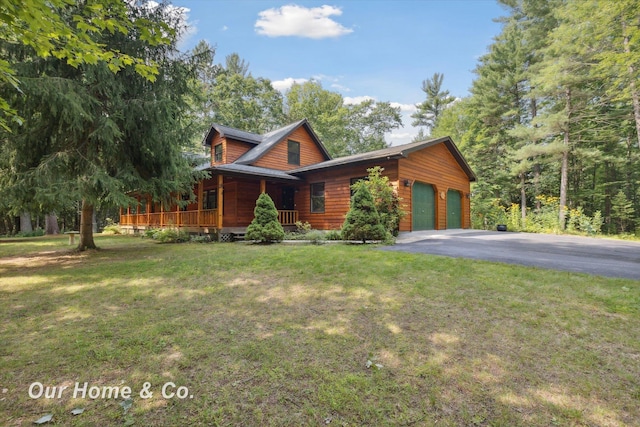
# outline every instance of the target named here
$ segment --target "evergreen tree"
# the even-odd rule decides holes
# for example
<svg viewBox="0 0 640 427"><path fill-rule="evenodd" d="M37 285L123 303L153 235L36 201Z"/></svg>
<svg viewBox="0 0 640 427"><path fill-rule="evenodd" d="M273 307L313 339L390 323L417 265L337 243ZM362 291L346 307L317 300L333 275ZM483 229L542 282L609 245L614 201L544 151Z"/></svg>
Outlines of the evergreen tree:
<svg viewBox="0 0 640 427"><path fill-rule="evenodd" d="M191 130L187 136L191 139L190 151L195 153L202 152L208 155L202 145L203 136L210 130L215 114L216 103L213 97L213 89L215 85L217 76L221 73L221 66L214 64L215 52L215 48L204 41L200 41L193 49L190 53L190 60L194 67L196 73L194 77L189 83L193 89L188 99L189 107L189 115L185 117L186 123L185 128Z"/></svg>
<svg viewBox="0 0 640 427"><path fill-rule="evenodd" d="M254 210L254 218L248 227L245 237L248 240L257 241L262 243L281 242L284 238L284 231L282 226L278 220L278 212L273 201L269 195L265 193L261 193L256 202L256 206Z"/></svg>
<svg viewBox="0 0 640 427"><path fill-rule="evenodd" d="M635 211L632 203L627 198L624 192L621 189L611 200L612 209L611 218L614 223L618 226L618 229L622 234L629 230Z"/></svg>
<svg viewBox="0 0 640 427"><path fill-rule="evenodd" d="M121 206L134 202L127 192L136 191L152 195L156 201L169 200L172 194L190 192L195 178L187 161L182 155L182 117L186 108L185 97L191 70L176 54L176 45L181 27L181 18L164 3L153 8L136 3L126 2L128 19L147 23L148 27L136 31L95 34L97 43L126 54L143 57L145 62L158 64L155 82L142 77L134 66L127 66L114 75L108 65L102 62L74 67L55 57L37 58L31 50L6 48L22 84L22 95L16 96L3 91L24 119L24 126L14 125L12 136L4 135L0 139L3 151L14 154L22 167L16 168L11 165L0 174L3 194L29 194L33 203L47 207L45 213L82 199L79 250L94 248L92 220L95 207L99 205ZM162 44L149 43L146 32L160 25L169 29Z"/></svg>
<svg viewBox="0 0 640 427"><path fill-rule="evenodd" d="M367 169L368 175L366 179L359 180L355 183L351 187L355 194L361 186L366 186L374 201L375 207L380 217L380 221L388 233L393 235L397 235L400 221L406 214L401 206L401 201L396 191L390 182L388 177L381 174L385 169L379 166Z"/></svg>
<svg viewBox="0 0 640 427"><path fill-rule="evenodd" d="M449 90L442 90L442 86L444 75L439 73L434 73L433 77L423 81L422 86L422 90L426 96L425 101L417 105L417 111L410 116L415 119L412 124L414 126L425 126L429 131L435 126L439 117L446 108L455 101L455 97L450 95Z"/></svg>
<svg viewBox="0 0 640 427"><path fill-rule="evenodd" d="M244 77L248 77L249 62L248 64L242 59L240 57L237 53L232 53L225 58L226 65L225 68L226 71L233 74L238 74Z"/></svg>
<svg viewBox="0 0 640 427"><path fill-rule="evenodd" d="M342 235L344 239L353 240L360 240L364 243L368 240L382 240L387 237L387 233L382 223L381 223L379 214L375 206L374 200L369 189L366 185L361 185L353 196L351 201L351 205L342 228Z"/></svg>
<svg viewBox="0 0 640 427"><path fill-rule="evenodd" d="M101 43L96 36L117 33L121 35L136 33L148 44L153 46L167 42L173 30L163 22L148 20L139 20L130 15L127 3L119 0L94 0L90 2L72 2L65 0L3 0L0 4L0 12L3 24L0 39L14 46L21 45L27 48L32 55L42 58L54 57L64 61L73 67L101 62L108 65L111 71L116 72L130 65L135 65L136 72L152 80L158 72L155 63L137 52L128 52ZM11 89L13 95L20 93L21 78L17 77L13 62L4 56L0 60L0 84ZM0 126L9 131L7 118L13 118L16 122L21 122L6 96L0 97Z"/></svg>

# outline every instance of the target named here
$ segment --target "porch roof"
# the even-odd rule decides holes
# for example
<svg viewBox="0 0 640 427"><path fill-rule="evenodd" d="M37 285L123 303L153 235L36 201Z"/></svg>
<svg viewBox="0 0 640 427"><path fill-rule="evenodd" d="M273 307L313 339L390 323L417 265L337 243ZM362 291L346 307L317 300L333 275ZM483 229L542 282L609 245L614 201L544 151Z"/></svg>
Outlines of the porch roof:
<svg viewBox="0 0 640 427"><path fill-rule="evenodd" d="M301 179L283 171L248 165L244 165L235 163L230 163L208 167L206 170L216 173L232 176L239 176L265 178L271 180L288 181L301 181Z"/></svg>

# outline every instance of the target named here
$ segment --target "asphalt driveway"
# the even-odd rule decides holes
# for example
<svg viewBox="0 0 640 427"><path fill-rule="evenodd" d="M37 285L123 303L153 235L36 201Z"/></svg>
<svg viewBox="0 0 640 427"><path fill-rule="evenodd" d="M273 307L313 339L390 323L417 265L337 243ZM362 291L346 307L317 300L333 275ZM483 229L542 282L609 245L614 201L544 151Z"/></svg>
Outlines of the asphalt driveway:
<svg viewBox="0 0 640 427"><path fill-rule="evenodd" d="M440 230L406 233L401 233L397 240L396 245L385 247L381 250L413 252L508 263L611 277L626 278L640 280L640 242L632 242L609 239L574 236L471 230Z"/></svg>

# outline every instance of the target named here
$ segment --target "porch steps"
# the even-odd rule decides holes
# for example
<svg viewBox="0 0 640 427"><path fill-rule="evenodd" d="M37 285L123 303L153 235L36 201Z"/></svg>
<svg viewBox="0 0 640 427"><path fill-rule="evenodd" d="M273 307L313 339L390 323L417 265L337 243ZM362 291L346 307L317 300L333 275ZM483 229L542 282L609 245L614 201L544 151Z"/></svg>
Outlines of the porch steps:
<svg viewBox="0 0 640 427"><path fill-rule="evenodd" d="M247 228L245 227L224 227L219 232L219 242L232 242L242 240L244 240Z"/></svg>

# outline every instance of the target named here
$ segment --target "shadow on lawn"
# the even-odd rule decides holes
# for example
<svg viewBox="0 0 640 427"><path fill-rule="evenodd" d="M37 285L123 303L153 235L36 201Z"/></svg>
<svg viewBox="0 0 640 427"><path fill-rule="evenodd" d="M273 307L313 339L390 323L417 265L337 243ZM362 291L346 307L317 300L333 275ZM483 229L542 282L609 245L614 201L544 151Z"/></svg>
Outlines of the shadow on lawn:
<svg viewBox="0 0 640 427"><path fill-rule="evenodd" d="M516 305L528 295L512 288L513 300L484 280L482 268L461 267L459 262L351 248L295 247L242 247L231 245L152 246L145 243L86 255L63 255L60 266L52 255L25 267L1 265L0 296L4 307L0 383L9 390L0 406L7 419L0 419L6 425L29 423L48 411L64 424L109 424L131 420L154 425L198 424L245 425L316 425L329 422L363 425L486 425L490 423L517 425L583 424L588 425L631 425L639 420L637 365L626 365L638 351L635 343L609 343L587 328L576 328L564 312L542 314L530 300L530 312L517 311ZM73 385L86 382L91 386L131 386L134 405L125 416L119 399L71 399ZM29 399L29 385L38 381L48 385L68 385L70 392L61 399ZM163 398L160 387L168 382L189 388L189 398ZM145 382L152 384L153 398L143 399L138 395ZM69 410L80 405L88 410L75 419ZM612 319L612 328L624 326L631 318ZM454 281L450 272L455 268L467 273Z"/></svg>

